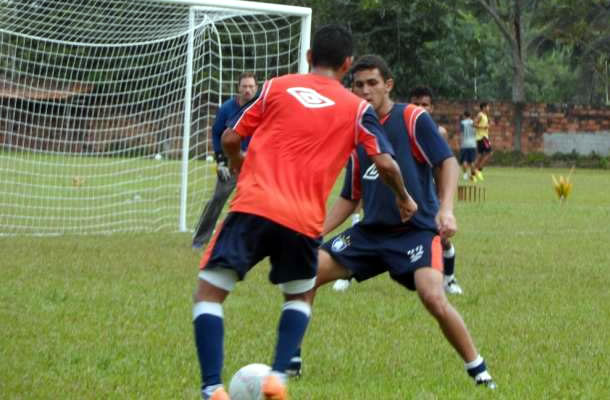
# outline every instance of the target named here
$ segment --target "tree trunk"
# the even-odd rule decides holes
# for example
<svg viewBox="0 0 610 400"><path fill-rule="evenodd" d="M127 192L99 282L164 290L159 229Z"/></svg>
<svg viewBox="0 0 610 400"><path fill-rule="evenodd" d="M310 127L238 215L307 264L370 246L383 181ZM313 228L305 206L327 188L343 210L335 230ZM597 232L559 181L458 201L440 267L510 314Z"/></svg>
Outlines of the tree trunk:
<svg viewBox="0 0 610 400"><path fill-rule="evenodd" d="M513 77L512 97L513 105L513 122L514 126L513 145L513 150L518 152L522 151L521 145L522 129L523 112L525 101L525 92L524 77L525 69L524 60L520 57L514 48L515 53L513 59L514 66Z"/></svg>
<svg viewBox="0 0 610 400"><path fill-rule="evenodd" d="M523 112L525 103L521 102L513 102L513 122L514 126L513 145L513 150L517 152L522 152L521 141L522 134L522 130Z"/></svg>
<svg viewBox="0 0 610 400"><path fill-rule="evenodd" d="M512 49L513 73L513 79L512 98L514 106L514 121L513 150L521 153L521 142L523 113L525 98L525 86L524 82L525 72L525 52L523 48L523 30L522 23L521 0L515 0L514 3L512 26L514 38Z"/></svg>

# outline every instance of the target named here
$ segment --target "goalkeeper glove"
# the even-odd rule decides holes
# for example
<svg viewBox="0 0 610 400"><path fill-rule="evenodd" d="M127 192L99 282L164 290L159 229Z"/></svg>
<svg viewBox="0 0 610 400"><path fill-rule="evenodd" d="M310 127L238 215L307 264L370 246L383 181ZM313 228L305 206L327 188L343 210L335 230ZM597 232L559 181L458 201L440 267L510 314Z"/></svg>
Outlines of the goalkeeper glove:
<svg viewBox="0 0 610 400"><path fill-rule="evenodd" d="M222 152L215 153L217 165L217 170L216 170L218 178L221 182L225 182L229 180L231 176L231 174L226 157Z"/></svg>

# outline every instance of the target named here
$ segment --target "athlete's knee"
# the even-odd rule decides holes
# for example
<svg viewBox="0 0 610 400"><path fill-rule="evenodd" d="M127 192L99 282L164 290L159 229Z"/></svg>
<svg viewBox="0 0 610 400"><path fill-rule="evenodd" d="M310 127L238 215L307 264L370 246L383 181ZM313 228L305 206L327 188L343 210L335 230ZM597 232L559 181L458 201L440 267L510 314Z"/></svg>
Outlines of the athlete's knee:
<svg viewBox="0 0 610 400"><path fill-rule="evenodd" d="M312 288L312 289L303 293L293 294L289 294L285 293L283 294L285 302L296 301L301 301L306 303L312 306L315 295L315 289Z"/></svg>
<svg viewBox="0 0 610 400"><path fill-rule="evenodd" d="M349 271L343 266L335 261L327 251L320 249L318 252L318 268L315 286L316 289L329 282L339 279L346 279L350 277Z"/></svg>
<svg viewBox="0 0 610 400"><path fill-rule="evenodd" d="M449 310L449 304L446 296L441 286L441 291L437 288L430 288L422 290L418 290L419 296L422 302L426 308L434 317L438 318L442 318L446 315Z"/></svg>
<svg viewBox="0 0 610 400"><path fill-rule="evenodd" d="M278 284L283 293L286 299L290 298L293 299L305 299L307 292L311 291L314 287L316 278L315 277L311 278L289 281L284 283Z"/></svg>
<svg viewBox="0 0 610 400"><path fill-rule="evenodd" d="M233 290L238 279L238 276L236 272L230 269L217 267L218 268L207 268L201 271L198 276L198 286L193 297L194 302L205 301L214 301L222 303L229 293Z"/></svg>

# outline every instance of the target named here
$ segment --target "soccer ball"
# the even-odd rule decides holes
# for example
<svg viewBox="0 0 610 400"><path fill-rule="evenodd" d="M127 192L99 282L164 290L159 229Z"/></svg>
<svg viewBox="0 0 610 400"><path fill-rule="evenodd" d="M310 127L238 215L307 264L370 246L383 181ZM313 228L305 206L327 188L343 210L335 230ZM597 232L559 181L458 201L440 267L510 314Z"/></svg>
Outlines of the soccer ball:
<svg viewBox="0 0 610 400"><path fill-rule="evenodd" d="M157 153L154 157L154 159L158 161L163 159L163 156L159 153Z"/></svg>
<svg viewBox="0 0 610 400"><path fill-rule="evenodd" d="M268 365L257 363L252 363L241 368L232 376L229 386L229 395L232 400L262 400L261 387L264 377L268 375L271 369Z"/></svg>

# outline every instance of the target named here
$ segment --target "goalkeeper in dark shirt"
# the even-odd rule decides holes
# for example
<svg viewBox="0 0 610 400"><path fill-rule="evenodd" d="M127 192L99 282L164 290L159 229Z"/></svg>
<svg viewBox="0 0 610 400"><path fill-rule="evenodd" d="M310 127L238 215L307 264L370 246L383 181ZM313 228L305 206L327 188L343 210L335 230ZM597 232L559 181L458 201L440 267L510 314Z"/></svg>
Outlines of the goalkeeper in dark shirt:
<svg viewBox="0 0 610 400"><path fill-rule="evenodd" d="M212 199L207 202L198 222L193 236L192 247L197 249L202 247L210 239L219 216L227 200L235 188L236 182L236 177L230 173L225 155L223 154L220 140L223 132L240 113L249 102L256 97L258 87L255 75L250 72L245 72L240 75L238 86L238 94L225 102L220 107L217 112L214 124L212 128L213 146L217 168L217 181ZM242 150L245 151L247 146L248 141L242 141Z"/></svg>

